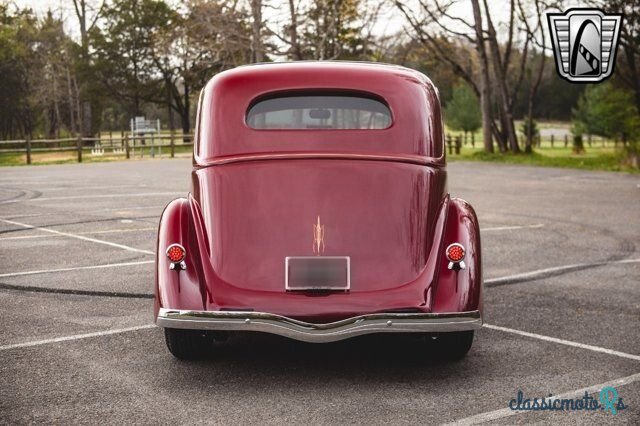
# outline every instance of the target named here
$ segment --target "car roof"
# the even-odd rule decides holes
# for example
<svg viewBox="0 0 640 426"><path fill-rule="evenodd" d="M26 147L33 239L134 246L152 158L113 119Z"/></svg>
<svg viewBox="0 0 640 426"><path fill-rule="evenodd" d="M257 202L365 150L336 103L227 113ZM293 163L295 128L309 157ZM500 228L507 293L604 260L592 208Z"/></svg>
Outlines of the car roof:
<svg viewBox="0 0 640 426"><path fill-rule="evenodd" d="M369 62L325 61L297 61L245 65L217 74L207 84L201 94L197 124L197 138L194 158L197 165L206 166L220 159L235 156L247 157L252 155L263 156L270 154L298 153L323 155L345 153L368 155L430 159L443 157L442 127L440 106L437 89L423 73L402 66ZM379 130L342 129L320 130L302 129L262 130L249 128L244 121L248 108L263 97L294 92L319 91L350 91L373 95L385 101L392 113L392 126Z"/></svg>

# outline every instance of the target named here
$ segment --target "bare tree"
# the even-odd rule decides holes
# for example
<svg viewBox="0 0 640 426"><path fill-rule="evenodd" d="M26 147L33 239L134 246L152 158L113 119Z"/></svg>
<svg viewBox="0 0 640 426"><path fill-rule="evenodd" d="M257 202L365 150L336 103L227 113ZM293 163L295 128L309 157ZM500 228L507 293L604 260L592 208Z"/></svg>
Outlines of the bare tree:
<svg viewBox="0 0 640 426"><path fill-rule="evenodd" d="M483 119L483 133L486 151L493 152L492 135L501 151L520 152L513 114L516 97L520 90L527 68L527 64L531 56L528 52L531 42L542 43L543 39L538 40L543 32L542 25L542 0L509 0L508 5L508 18L500 27L500 34L487 0L470 0L473 16L473 23L451 12L452 5L459 3L452 0L418 0L419 10L412 9L404 0L393 0L403 14L412 30L409 35L423 44L431 54L435 55L455 73L469 83L480 99ZM463 43L473 46L476 54L477 72L465 64L465 58L456 58L447 47L458 43ZM531 102L536 95L544 66L544 62L538 70L539 76L532 85L529 95ZM532 8L537 12L532 14L523 12Z"/></svg>
<svg viewBox="0 0 640 426"><path fill-rule="evenodd" d="M81 42L81 64L83 77L81 81L81 95L82 99L81 104L82 108L81 117L81 131L84 136L92 136L92 109L91 102L88 98L88 87L90 60L90 44L89 35L91 31L95 26L101 14L101 12L105 4L105 0L101 0L96 6L91 0L72 0L76 17L79 23Z"/></svg>
<svg viewBox="0 0 640 426"><path fill-rule="evenodd" d="M250 0L251 15L252 19L251 24L252 31L251 46L252 55L251 62L263 62L264 60L263 39L262 41L263 33L263 26L264 24L262 16L262 11L263 7L262 0Z"/></svg>
<svg viewBox="0 0 640 426"><path fill-rule="evenodd" d="M624 17L620 30L620 49L618 53L617 64L614 77L619 79L621 83L634 93L634 100L637 108L640 110L640 3L636 0L591 0L588 3L596 7L601 7L608 13L624 13Z"/></svg>
<svg viewBox="0 0 640 426"><path fill-rule="evenodd" d="M430 3L420 2L421 7L419 11L414 10L401 0L395 0L395 4L405 17L411 28L410 37L414 38L446 65L457 75L470 85L480 100L483 126L483 134L485 151L493 152L492 134L496 128L493 122L491 103L492 82L490 74L489 57L485 44L485 34L481 8L479 0L471 0L474 20L470 22L461 17L450 14L448 10L452 3L442 4L438 1ZM457 41L471 45L477 53L477 60L479 71L477 80L469 62L464 62L469 58L457 58L449 47ZM497 138L498 143L501 150L505 149L501 143L501 139ZM447 25L447 21L453 25Z"/></svg>
<svg viewBox="0 0 640 426"><path fill-rule="evenodd" d="M498 96L498 100L500 117L502 130L502 140L507 140L510 151L515 153L520 152L516 133L511 105L512 103L509 97L506 74L509 67L509 61L511 49L509 42L504 57L501 53L494 24L492 19L487 0L483 0L488 29L487 34L487 39L491 53L490 57L493 65L494 83ZM514 0L510 0L510 11L509 38L511 41L513 30L513 18Z"/></svg>
<svg viewBox="0 0 640 426"><path fill-rule="evenodd" d="M534 0L534 9L533 18L526 17L526 11L522 0L518 0L519 15L526 31L527 41L531 41L540 48L540 57L537 70L534 78L530 82L527 101L527 112L526 123L528 123L526 127L527 130L525 146L525 153L532 153L533 125L533 113L534 99L538 91L543 75L546 62L546 56L545 51L547 46L544 28L544 9L548 9L548 5L543 5L540 0ZM528 52L525 47L522 54L526 56ZM532 18L534 26L529 23Z"/></svg>
<svg viewBox="0 0 640 426"><path fill-rule="evenodd" d="M289 8L290 19L289 28L289 38L288 43L290 46L290 55L292 59L297 60L302 60L303 58L302 48L300 44L298 33L298 9L299 1L297 5L295 0L288 0Z"/></svg>
<svg viewBox="0 0 640 426"><path fill-rule="evenodd" d="M476 50L478 54L480 63L480 79L478 88L481 106L483 137L483 141L486 152L493 153L494 149L492 139L492 129L493 123L491 109L491 103L490 82L488 58L485 47L482 26L482 17L479 2L478 0L472 0L472 4L474 17L474 26L476 41Z"/></svg>
<svg viewBox="0 0 640 426"><path fill-rule="evenodd" d="M268 52L295 60L333 60L337 59L368 60L372 57L371 47L376 44L376 36L374 30L380 11L386 0L365 1L359 0L288 0L285 20L272 19L269 26L265 26L266 33L275 39Z"/></svg>
<svg viewBox="0 0 640 426"><path fill-rule="evenodd" d="M253 39L253 32L247 29L248 15L238 7L238 2L234 0L209 1L205 0L190 0L180 15L173 16L176 22L162 31L157 31L151 46L151 52L154 64L163 80L165 92L164 99L153 99L152 102L165 103L169 111L176 112L180 119L183 132L188 133L191 127L192 97L195 90L203 86L212 75L225 69L256 60ZM169 117L172 121L172 112Z"/></svg>

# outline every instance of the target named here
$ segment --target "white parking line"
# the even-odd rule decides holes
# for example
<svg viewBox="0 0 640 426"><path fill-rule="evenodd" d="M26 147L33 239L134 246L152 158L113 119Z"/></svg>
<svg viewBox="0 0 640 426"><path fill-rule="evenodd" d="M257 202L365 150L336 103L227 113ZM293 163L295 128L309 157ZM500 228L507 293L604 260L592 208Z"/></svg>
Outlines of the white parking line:
<svg viewBox="0 0 640 426"><path fill-rule="evenodd" d="M96 211L97 212L104 212L115 211L119 212L133 210L155 209L162 209L166 206L162 205L164 206L144 206L130 207L108 208Z"/></svg>
<svg viewBox="0 0 640 426"><path fill-rule="evenodd" d="M586 391L589 394L599 393L604 387L612 387L616 388L636 382L640 380L640 373L632 375L595 385L551 396L555 399L571 399L583 397ZM482 413L455 421L446 425L473 425L480 424L524 413L530 413L533 411L517 411L506 408L493 411ZM544 413L540 411L535 411L535 413Z"/></svg>
<svg viewBox="0 0 640 426"><path fill-rule="evenodd" d="M148 254L156 254L152 251L139 249L124 245L107 241L92 238L84 236L55 230L51 229L22 223L5 219L0 219L0 221L14 225L24 227L30 229L35 229L54 234L62 235L73 238L79 239L81 240L110 246L133 252Z"/></svg>
<svg viewBox="0 0 640 426"><path fill-rule="evenodd" d="M25 202L56 201L55 200L83 199L90 198L109 198L132 197L130 198L139 197L146 197L170 195L183 194L185 192L175 191L170 192L159 192L137 193L115 194L105 194L83 195L70 196L52 197L46 197L27 199L19 199L2 201L0 204L5 204Z"/></svg>
<svg viewBox="0 0 640 426"><path fill-rule="evenodd" d="M130 188L137 188L146 187L147 185L143 184L137 185L128 184L124 185L114 185L92 186L74 186L70 187L66 186L58 186L43 188L43 186L38 186L38 189L42 192L46 192L46 193L58 191L72 191L76 192L87 191L91 191L105 189Z"/></svg>
<svg viewBox="0 0 640 426"><path fill-rule="evenodd" d="M487 232L490 231L500 231L509 230L528 229L532 229L541 228L545 226L544 224L533 224L531 225L509 226L493 227L485 228L481 228L481 231Z"/></svg>
<svg viewBox="0 0 640 426"><path fill-rule="evenodd" d="M108 208L83 212L81 213L92 214L107 212L125 213L131 210L135 210L156 209L160 210L165 208L167 205L157 205L155 206L140 206L128 207ZM65 214L62 212L58 212L56 213L45 213L27 214L13 215L0 218L1 219L13 219L29 217L48 216L52 216Z"/></svg>
<svg viewBox="0 0 640 426"><path fill-rule="evenodd" d="M98 231L94 231L78 232L73 235L89 235L100 234L121 233L157 230L157 227L148 227L146 228L141 228L115 229ZM54 234L47 234L45 235L36 235L20 236L0 238L0 241L11 240L38 239L39 238L63 237L66 235Z"/></svg>
<svg viewBox="0 0 640 426"><path fill-rule="evenodd" d="M153 324L147 324L145 325L137 326L125 328L108 330L105 331L81 334L61 337L15 344L4 345L0 346L0 351L37 346L54 343L77 340L95 337L98 337L135 331L157 327Z"/></svg>
<svg viewBox="0 0 640 426"><path fill-rule="evenodd" d="M636 355L609 349L597 346L585 344L543 335L523 331L499 326L484 323L483 327L504 332L510 333L522 336L541 340L564 345L612 355L637 361L640 361L640 355Z"/></svg>
<svg viewBox="0 0 640 426"><path fill-rule="evenodd" d="M128 262L107 264L76 267L61 268L57 269L37 270L19 272L9 273L0 274L0 278L12 277L30 275L49 273L63 272L83 270L102 269L116 267L134 266L137 265L150 264L156 262L153 260L146 260L144 261Z"/></svg>
<svg viewBox="0 0 640 426"><path fill-rule="evenodd" d="M515 280L531 280L539 277L543 277L550 273L560 272L583 269L584 268L620 264L640 263L640 258L634 259L627 259L611 261L603 261L588 263L573 264L547 268L521 273L495 278L487 279L483 282L488 285L494 285Z"/></svg>

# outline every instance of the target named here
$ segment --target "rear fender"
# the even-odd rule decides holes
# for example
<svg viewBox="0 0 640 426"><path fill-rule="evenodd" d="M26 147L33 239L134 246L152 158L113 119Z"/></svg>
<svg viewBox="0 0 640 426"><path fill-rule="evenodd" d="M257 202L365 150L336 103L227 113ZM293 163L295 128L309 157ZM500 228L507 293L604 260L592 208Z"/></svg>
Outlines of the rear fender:
<svg viewBox="0 0 640 426"><path fill-rule="evenodd" d="M179 198L169 203L161 216L158 233L158 241L156 259L155 308L156 318L159 308L201 310L205 308L204 292L202 290L200 276L202 277L199 250L189 201L185 198ZM169 260L165 254L168 246L175 243L180 244L185 248L186 254L185 260L186 270L171 270Z"/></svg>
<svg viewBox="0 0 640 426"><path fill-rule="evenodd" d="M454 312L482 310L482 272L480 234L477 217L472 207L464 200L453 198L449 204L443 243L440 248L438 280L433 300L432 312ZM455 242L462 244L465 249L464 269L457 270L448 268L449 263L445 254L446 247Z"/></svg>

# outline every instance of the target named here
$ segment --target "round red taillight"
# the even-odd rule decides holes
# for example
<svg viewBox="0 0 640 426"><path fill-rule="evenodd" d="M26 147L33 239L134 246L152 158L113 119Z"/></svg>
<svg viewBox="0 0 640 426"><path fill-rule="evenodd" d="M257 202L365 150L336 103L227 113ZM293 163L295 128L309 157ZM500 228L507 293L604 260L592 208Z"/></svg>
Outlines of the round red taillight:
<svg viewBox="0 0 640 426"><path fill-rule="evenodd" d="M178 244L171 244L167 249L166 254L170 261L175 263L180 262L185 259L186 253L185 248Z"/></svg>
<svg viewBox="0 0 640 426"><path fill-rule="evenodd" d="M446 251L446 255L447 259L451 262L460 262L464 259L465 255L465 249L461 244L457 243L453 243L447 247Z"/></svg>

